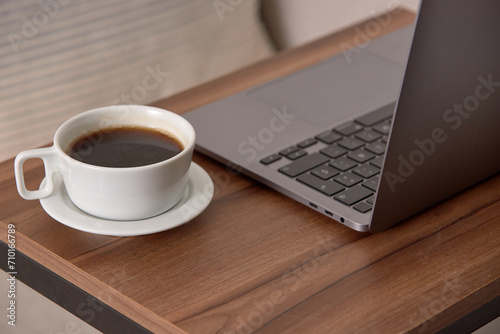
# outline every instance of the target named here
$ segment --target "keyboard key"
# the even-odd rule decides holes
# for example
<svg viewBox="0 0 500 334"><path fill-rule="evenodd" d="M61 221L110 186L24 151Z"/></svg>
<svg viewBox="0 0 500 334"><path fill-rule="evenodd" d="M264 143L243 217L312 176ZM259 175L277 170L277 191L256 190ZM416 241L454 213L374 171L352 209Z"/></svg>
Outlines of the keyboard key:
<svg viewBox="0 0 500 334"><path fill-rule="evenodd" d="M341 158L336 159L331 162L330 165L341 171L347 171L347 170L356 166L358 165L352 160L345 157L341 157Z"/></svg>
<svg viewBox="0 0 500 334"><path fill-rule="evenodd" d="M279 154L284 155L282 156L286 156L299 150L299 148L295 146L291 146L287 148L280 151L279 150Z"/></svg>
<svg viewBox="0 0 500 334"><path fill-rule="evenodd" d="M378 141L369 144L365 146L365 149L375 154L379 155L385 153L386 145L385 143Z"/></svg>
<svg viewBox="0 0 500 334"><path fill-rule="evenodd" d="M345 188L340 185L339 184L329 180L323 180L315 176L308 173L300 176L296 180L307 185L321 192L326 195L331 196L341 191Z"/></svg>
<svg viewBox="0 0 500 334"><path fill-rule="evenodd" d="M388 142L388 137L386 136L382 136L384 137L380 140L384 143L387 144Z"/></svg>
<svg viewBox="0 0 500 334"><path fill-rule="evenodd" d="M384 135L388 135L391 129L391 123L386 121L387 122L382 122L377 124L372 127L372 129Z"/></svg>
<svg viewBox="0 0 500 334"><path fill-rule="evenodd" d="M367 199L366 200L367 203L372 205L372 206L374 205L375 197L376 196L373 196Z"/></svg>
<svg viewBox="0 0 500 334"><path fill-rule="evenodd" d="M353 206L353 208L362 213L365 213L371 210L372 208L372 206L366 202L359 202L359 203Z"/></svg>
<svg viewBox="0 0 500 334"><path fill-rule="evenodd" d="M356 138L352 137L349 137L345 138L337 144L349 150L354 150L364 145L364 142Z"/></svg>
<svg viewBox="0 0 500 334"><path fill-rule="evenodd" d="M395 103L390 103L392 104L387 105L376 110L356 119L355 121L360 124L366 126L371 126L380 122L383 120L388 118L392 116L394 112L395 108Z"/></svg>
<svg viewBox="0 0 500 334"><path fill-rule="evenodd" d="M336 194L333 198L349 206L350 206L372 195L374 193L373 192L369 190L369 189L358 185Z"/></svg>
<svg viewBox="0 0 500 334"><path fill-rule="evenodd" d="M359 124L353 122L349 122L339 126L334 129L337 132L345 136L348 136L362 130L363 128L363 126Z"/></svg>
<svg viewBox="0 0 500 334"><path fill-rule="evenodd" d="M362 181L364 179L357 175L350 172L346 172L348 173L344 173L339 176L337 176L334 180L347 187L350 187Z"/></svg>
<svg viewBox="0 0 500 334"><path fill-rule="evenodd" d="M364 186L373 191L377 191L379 181L379 177L377 176L375 176L362 183L362 186Z"/></svg>
<svg viewBox="0 0 500 334"><path fill-rule="evenodd" d="M297 146L301 148L306 148L313 145L317 143L317 140L313 138L309 138L305 140L298 143Z"/></svg>
<svg viewBox="0 0 500 334"><path fill-rule="evenodd" d="M380 170L380 169L372 165L368 164L364 164L353 169L352 172L353 172L365 178L369 178L378 174L379 174Z"/></svg>
<svg viewBox="0 0 500 334"><path fill-rule="evenodd" d="M335 176L339 174L340 172L336 169L328 165L325 165L314 168L310 173L320 178L325 180Z"/></svg>
<svg viewBox="0 0 500 334"><path fill-rule="evenodd" d="M295 177L311 169L320 165L324 164L330 160L329 158L321 154L317 153L312 153L296 160L293 162L278 169L281 172L286 175L291 177Z"/></svg>
<svg viewBox="0 0 500 334"><path fill-rule="evenodd" d="M301 149L298 150L292 153L287 155L287 158L291 160L295 160L308 154L307 153L305 150Z"/></svg>
<svg viewBox="0 0 500 334"><path fill-rule="evenodd" d="M281 159L281 156L278 154L273 154L260 160L260 162L266 165L270 164L276 161Z"/></svg>
<svg viewBox="0 0 500 334"><path fill-rule="evenodd" d="M331 144L341 139L343 137L339 135L329 130L328 130L316 136L315 138L327 144Z"/></svg>
<svg viewBox="0 0 500 334"><path fill-rule="evenodd" d="M375 157L375 155L363 149L358 149L358 150L351 152L347 155L350 158L360 163L366 162L367 161Z"/></svg>
<svg viewBox="0 0 500 334"><path fill-rule="evenodd" d="M329 146L319 151L327 156L334 159L339 157L348 152L347 151L347 150L338 146L336 144Z"/></svg>
<svg viewBox="0 0 500 334"><path fill-rule="evenodd" d="M377 156L376 158L370 161L370 165L371 164L381 169L382 167L383 162L384 158L384 156Z"/></svg>
<svg viewBox="0 0 500 334"><path fill-rule="evenodd" d="M382 137L382 135L381 134L371 130L367 129L356 134L355 137L369 143L374 141Z"/></svg>

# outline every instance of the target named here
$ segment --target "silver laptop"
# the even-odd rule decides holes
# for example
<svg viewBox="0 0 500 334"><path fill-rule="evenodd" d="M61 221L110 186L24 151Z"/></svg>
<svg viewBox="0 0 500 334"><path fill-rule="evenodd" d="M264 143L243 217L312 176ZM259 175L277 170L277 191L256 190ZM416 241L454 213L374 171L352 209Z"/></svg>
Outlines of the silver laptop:
<svg viewBox="0 0 500 334"><path fill-rule="evenodd" d="M381 231L500 171L500 19L500 3L494 0L466 1L423 0L414 26L407 27L372 41L353 52L340 54L311 67L231 96L185 114L197 131L197 150L223 163L238 167L245 174L294 199L314 210L358 231Z"/></svg>

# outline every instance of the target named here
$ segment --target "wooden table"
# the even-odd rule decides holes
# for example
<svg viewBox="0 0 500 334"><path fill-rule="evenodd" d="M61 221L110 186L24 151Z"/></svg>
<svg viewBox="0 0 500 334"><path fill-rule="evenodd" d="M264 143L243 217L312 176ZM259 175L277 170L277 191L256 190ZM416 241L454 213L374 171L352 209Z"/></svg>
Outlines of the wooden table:
<svg viewBox="0 0 500 334"><path fill-rule="evenodd" d="M12 159L0 164L0 239L5 243L8 223L16 226L17 250L152 332L159 333L358 333L433 332L475 319L487 320L497 316L500 292L500 176L494 177L382 233L373 235L355 232L248 178L228 171L227 167L197 153L193 159L210 174L215 184L215 196L208 208L196 219L175 229L147 236L121 238L96 235L73 230L51 219L42 209L38 201L25 201L16 193ZM341 51L340 42L352 43L360 30L351 28L303 47L283 52L268 60L155 104L180 113L272 78L278 77L317 62ZM415 17L403 11L390 14L388 24L381 28L384 33L406 25ZM25 166L27 182L37 186L44 174L40 163L31 161ZM489 318L477 316L490 313Z"/></svg>

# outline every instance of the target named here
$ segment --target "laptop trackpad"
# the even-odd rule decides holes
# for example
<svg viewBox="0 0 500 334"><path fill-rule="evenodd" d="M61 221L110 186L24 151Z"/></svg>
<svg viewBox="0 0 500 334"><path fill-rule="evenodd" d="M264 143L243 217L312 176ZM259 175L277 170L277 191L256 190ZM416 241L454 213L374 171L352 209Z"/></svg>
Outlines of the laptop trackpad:
<svg viewBox="0 0 500 334"><path fill-rule="evenodd" d="M306 122L314 126L323 127L327 124L332 124L347 118L351 118L359 113L366 112L397 98L404 73L404 67L400 64L382 58L367 51L360 50L359 53L342 54L311 67L249 91L248 96L272 108L282 109L286 107L289 112L296 115Z"/></svg>

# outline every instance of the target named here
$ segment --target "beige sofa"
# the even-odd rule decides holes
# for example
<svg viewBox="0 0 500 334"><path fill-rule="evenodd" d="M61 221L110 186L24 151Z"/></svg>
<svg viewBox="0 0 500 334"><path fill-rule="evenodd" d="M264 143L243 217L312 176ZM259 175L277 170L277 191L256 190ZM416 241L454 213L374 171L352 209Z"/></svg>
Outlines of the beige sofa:
<svg viewBox="0 0 500 334"><path fill-rule="evenodd" d="M412 11L417 11L419 0L295 0L262 0L263 17L274 42L279 49L293 47L324 36L331 33L348 27L399 7Z"/></svg>

